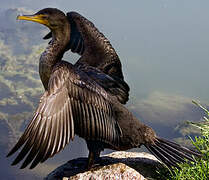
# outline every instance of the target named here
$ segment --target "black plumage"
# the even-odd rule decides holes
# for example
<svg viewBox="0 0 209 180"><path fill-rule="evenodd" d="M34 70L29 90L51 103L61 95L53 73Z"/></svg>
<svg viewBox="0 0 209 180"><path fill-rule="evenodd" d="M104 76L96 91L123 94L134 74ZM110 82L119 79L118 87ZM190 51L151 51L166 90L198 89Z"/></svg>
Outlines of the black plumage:
<svg viewBox="0 0 209 180"><path fill-rule="evenodd" d="M200 153L196 152L164 139L158 137L152 129L142 123L125 107L121 104L128 100L129 87L124 80L120 61L115 51L107 39L96 28L92 23L77 13L73 12L66 15L58 9L47 8L40 11L34 15L30 16L19 16L18 19L34 21L45 25L50 28L51 33L44 37L45 39L53 37L46 49L40 57L39 68L40 77L44 86L45 91L35 112L32 120L17 143L7 156L9 156L16 152L19 148L23 147L13 163L15 165L25 158L21 168L24 168L32 162L30 168L34 168L38 163L43 162L57 153L61 150L77 135L85 139L89 150L89 154L88 169L92 166L95 159L99 157L100 153L104 148L108 148L116 150L126 150L144 145L147 149L168 166L178 166L177 163L183 162L187 159L193 161L192 156L201 156ZM69 49L80 54L81 57L75 65L62 60L63 54Z"/></svg>
<svg viewBox="0 0 209 180"><path fill-rule="evenodd" d="M125 104L128 100L129 92L129 86L124 80L121 63L119 58L117 54L107 38L94 26L94 24L81 15L76 12L67 12L67 18L70 24L70 39L66 47L65 46L65 51L71 50L73 53L77 53L82 56L80 58L76 63L75 66L84 70L90 75L95 76L97 80L98 83L104 80L113 82L114 86L107 86L110 84L102 82L100 85L102 84L105 89L106 85L106 91L111 91L112 95L115 95L121 103ZM52 32L49 32L43 39L48 39L52 37ZM102 72L99 77L98 79L99 72ZM96 77L95 73L97 73ZM109 77L105 76L108 75Z"/></svg>

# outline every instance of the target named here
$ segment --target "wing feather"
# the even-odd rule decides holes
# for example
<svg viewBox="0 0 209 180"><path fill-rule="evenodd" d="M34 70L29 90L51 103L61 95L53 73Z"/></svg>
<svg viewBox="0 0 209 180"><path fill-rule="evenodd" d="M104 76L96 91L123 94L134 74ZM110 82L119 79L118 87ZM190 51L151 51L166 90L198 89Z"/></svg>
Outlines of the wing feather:
<svg viewBox="0 0 209 180"><path fill-rule="evenodd" d="M53 86L54 90L51 90L51 93L46 91L42 97L39 105L30 124L28 126L18 142L10 152L8 156L12 154L16 151L22 146L23 146L21 151L16 158L12 164L13 165L19 163L25 156L26 158L21 167L22 168L26 167L31 161L32 163L31 168L35 167L38 163L43 161L52 156L64 148L67 143L74 137L74 129L73 116L70 115L70 107L68 104L68 91L65 86L60 86L59 84L61 80L58 78L54 78L51 83Z"/></svg>
<svg viewBox="0 0 209 180"><path fill-rule="evenodd" d="M39 133L37 137L41 137L37 139L36 144L35 142L30 152L27 156L27 157L23 163L21 167L21 169L25 168L35 157L37 155L37 151L38 152L42 142L44 142L44 139L46 135L46 130L47 126L46 128L47 121L45 119L45 123L41 123L44 125L39 125L43 127L40 127Z"/></svg>
<svg viewBox="0 0 209 180"><path fill-rule="evenodd" d="M37 164L35 162L39 163L38 162L38 161L40 158L42 163L43 162L46 160L46 155L49 151L49 148L52 141L52 136L53 132L51 131L53 131L52 127L53 123L51 123L52 119L52 117L50 116L47 121L46 137L46 139L43 143L43 145L40 149L40 150L37 155L36 158L32 164L36 165L34 164Z"/></svg>
<svg viewBox="0 0 209 180"><path fill-rule="evenodd" d="M111 97L106 93L104 89L100 86L86 74L80 71L68 63L62 61L54 70L51 75L48 87L48 91L45 92L41 98L39 105L31 121L20 139L8 155L9 156L23 146L21 151L13 162L13 166L25 158L21 168L24 168L31 163L30 168L34 168L38 163L43 162L57 153L65 147L73 138L75 134L79 135L87 140L98 140L102 142L107 143L113 146L117 146L119 139L119 133L117 126L118 126L115 118L111 103Z"/></svg>

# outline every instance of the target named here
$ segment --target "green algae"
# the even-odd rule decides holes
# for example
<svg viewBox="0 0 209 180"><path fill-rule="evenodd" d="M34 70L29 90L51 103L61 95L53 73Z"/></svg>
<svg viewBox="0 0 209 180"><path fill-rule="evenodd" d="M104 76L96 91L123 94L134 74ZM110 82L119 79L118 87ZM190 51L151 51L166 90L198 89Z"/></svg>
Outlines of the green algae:
<svg viewBox="0 0 209 180"><path fill-rule="evenodd" d="M13 140L11 139L16 139L19 137L23 124L27 121L30 116L27 114L31 114L37 104L38 98L41 94L43 90L41 83L39 79L37 79L38 75L38 59L40 55L39 52L32 50L30 55L14 56L11 51L8 50L2 57L0 53L0 62L5 62L1 63L0 70L1 68L0 77L0 117L0 121L4 121L9 129L10 133L9 145ZM0 51L1 52L6 49L4 45L0 39L1 44L0 47ZM28 62L24 64L24 60L28 60Z"/></svg>
<svg viewBox="0 0 209 180"><path fill-rule="evenodd" d="M34 41L31 42L31 38L34 38L31 35L32 32L29 33L23 30L21 26L17 24L17 22L13 20L16 19L16 15L20 13L18 9L14 9L11 13L6 13L10 16L8 20L12 25L8 31L3 30L0 22L0 31L1 29L0 38L0 124L1 122L0 129L1 143L6 146L4 150L6 150L14 144L19 137L23 130L26 125L31 118L34 110L37 105L39 98L43 92L43 88L39 77L38 68L38 64L40 55L43 51L45 49L46 43ZM37 26L34 31L39 35L43 34L43 30ZM5 134L4 128L8 130L8 133ZM23 24L22 23L23 27L28 26Z"/></svg>

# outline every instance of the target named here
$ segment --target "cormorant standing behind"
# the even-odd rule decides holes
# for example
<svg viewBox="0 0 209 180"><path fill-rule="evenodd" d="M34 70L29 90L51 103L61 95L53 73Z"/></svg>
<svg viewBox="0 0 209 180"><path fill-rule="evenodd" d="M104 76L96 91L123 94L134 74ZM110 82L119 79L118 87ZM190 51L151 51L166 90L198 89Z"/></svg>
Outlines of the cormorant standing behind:
<svg viewBox="0 0 209 180"><path fill-rule="evenodd" d="M46 25L51 31L45 38L53 37L48 46L40 57L39 68L40 77L45 89L45 91L35 112L32 120L17 143L7 156L9 156L24 146L14 161L12 165L19 163L24 157L25 159L21 168L25 168L28 164L32 162L30 168L34 168L38 163L43 162L57 153L61 150L77 135L85 139L89 150L88 169L93 165L95 158L99 157L100 153L104 148L108 148L116 150L126 150L139 147L143 145L153 154L168 166L178 166L177 163L185 162L185 159L193 160L192 155L200 156L199 153L181 146L175 143L158 137L152 129L142 123L125 107L121 103L127 102L129 89L123 78L120 61L117 55L107 39L95 28L93 24L77 13L73 12L66 15L61 10L50 8L46 8L33 15L25 16L18 16L18 19L33 21ZM79 61L74 65L62 60L63 54L69 49L82 55Z"/></svg>

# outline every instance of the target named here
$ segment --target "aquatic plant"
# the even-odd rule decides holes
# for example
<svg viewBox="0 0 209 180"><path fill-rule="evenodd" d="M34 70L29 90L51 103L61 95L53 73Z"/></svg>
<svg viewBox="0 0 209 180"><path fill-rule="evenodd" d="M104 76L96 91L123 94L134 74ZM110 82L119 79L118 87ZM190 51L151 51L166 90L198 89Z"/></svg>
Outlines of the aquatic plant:
<svg viewBox="0 0 209 180"><path fill-rule="evenodd" d="M38 102L39 97L43 90L39 77L38 70L38 62L40 54L44 50L45 44L35 41L31 44L27 46L24 45L32 38L31 36L32 30L30 34L24 34L24 32L19 25L17 25L15 21L17 14L22 13L17 9L11 9L4 12L9 16L4 16L8 18L7 24L4 26L0 23L0 130L0 134L1 138L0 145L4 147L3 149L7 151L8 147L13 144L20 135L23 128L28 120L30 120L33 111ZM39 34L39 36L43 34L42 29L36 27L35 30L39 32L34 34ZM5 28L9 28L6 32ZM12 12L13 13L8 13L7 11ZM11 36L13 40L11 42ZM5 128L8 131L4 131Z"/></svg>

